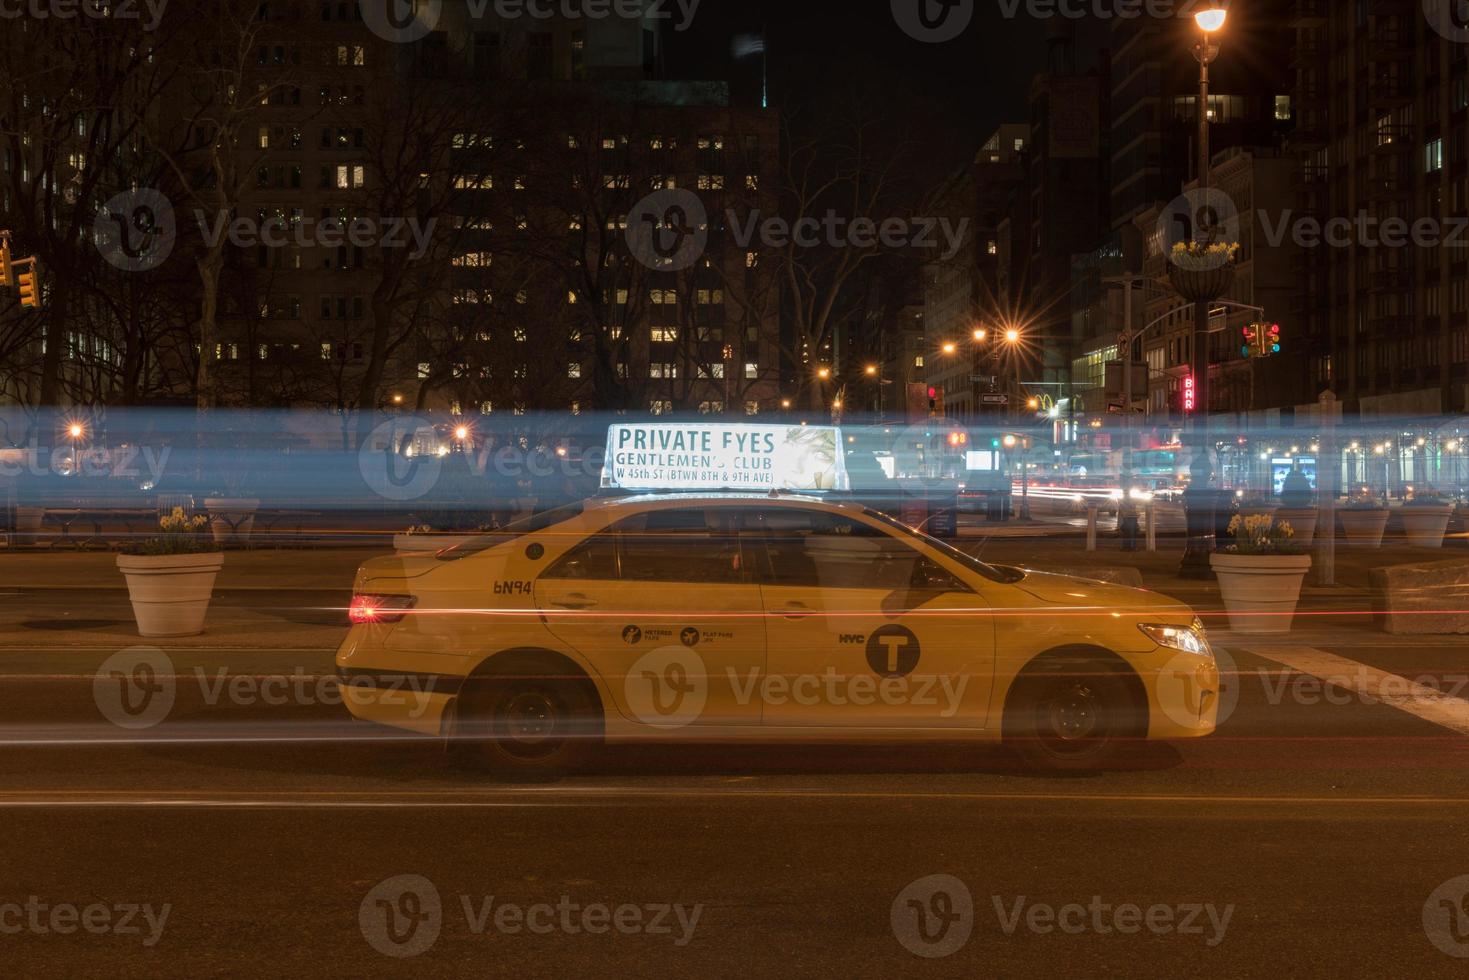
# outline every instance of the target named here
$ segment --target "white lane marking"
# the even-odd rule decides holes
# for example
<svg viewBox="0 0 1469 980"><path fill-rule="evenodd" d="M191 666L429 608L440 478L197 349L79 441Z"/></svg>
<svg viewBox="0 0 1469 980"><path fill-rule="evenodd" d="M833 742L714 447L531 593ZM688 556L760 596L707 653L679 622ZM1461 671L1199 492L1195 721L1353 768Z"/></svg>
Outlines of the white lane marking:
<svg viewBox="0 0 1469 980"><path fill-rule="evenodd" d="M1283 664L1301 673L1312 675L1335 686L1360 694L1460 734L1469 735L1469 701L1392 673L1318 649L1307 647L1268 647L1250 646L1245 648L1248 653Z"/></svg>
<svg viewBox="0 0 1469 980"><path fill-rule="evenodd" d="M199 795L149 794L145 792L74 791L0 794L0 810L27 808L68 808L369 809L419 809L633 807L674 800L689 805L742 799L748 802L771 800L908 800L947 803L959 801L1033 804L1037 802L1112 804L1121 803L1196 806L1203 804L1228 804L1278 806L1322 805L1356 807L1365 805L1455 807L1469 806L1469 797L1433 796L1359 796L1281 795L1259 796L1219 794L1202 795L1038 793L976 793L785 790L726 792L701 790L630 793L615 790L584 793L551 790L547 792L520 791L483 793L430 791L371 794L297 792Z"/></svg>

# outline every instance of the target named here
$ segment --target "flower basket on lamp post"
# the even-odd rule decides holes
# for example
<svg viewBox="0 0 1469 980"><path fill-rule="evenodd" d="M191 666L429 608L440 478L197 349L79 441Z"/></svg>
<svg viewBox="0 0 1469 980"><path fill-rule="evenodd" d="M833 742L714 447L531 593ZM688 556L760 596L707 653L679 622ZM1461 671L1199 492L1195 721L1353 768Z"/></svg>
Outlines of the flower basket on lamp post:
<svg viewBox="0 0 1469 980"><path fill-rule="evenodd" d="M1183 299L1195 303L1215 301L1225 295L1233 283L1239 246L1233 243L1178 242L1169 255L1168 273L1171 284Z"/></svg>

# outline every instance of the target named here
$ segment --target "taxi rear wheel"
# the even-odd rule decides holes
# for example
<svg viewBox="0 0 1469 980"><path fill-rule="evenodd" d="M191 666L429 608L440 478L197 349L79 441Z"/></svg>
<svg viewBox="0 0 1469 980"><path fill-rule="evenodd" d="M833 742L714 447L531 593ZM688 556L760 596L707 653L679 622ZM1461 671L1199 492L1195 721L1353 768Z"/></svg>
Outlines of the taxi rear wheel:
<svg viewBox="0 0 1469 980"><path fill-rule="evenodd" d="M1054 771L1086 771L1100 768L1112 760L1126 740L1140 736L1143 726L1134 695L1124 675L1107 665L1097 664L1034 672L1018 679L1006 713L1005 737L1025 762L1036 768Z"/></svg>
<svg viewBox="0 0 1469 980"><path fill-rule="evenodd" d="M602 728L599 708L586 680L559 675L531 662L503 672L470 680L459 711L459 730L467 746L471 747L479 761L498 771L525 774L552 774L574 770L590 760L601 743Z"/></svg>

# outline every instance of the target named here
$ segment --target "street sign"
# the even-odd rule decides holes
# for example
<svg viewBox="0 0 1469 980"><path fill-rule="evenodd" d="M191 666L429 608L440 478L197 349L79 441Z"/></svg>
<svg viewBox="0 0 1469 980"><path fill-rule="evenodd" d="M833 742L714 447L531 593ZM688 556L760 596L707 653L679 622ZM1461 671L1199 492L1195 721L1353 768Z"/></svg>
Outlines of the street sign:
<svg viewBox="0 0 1469 980"><path fill-rule="evenodd" d="M983 404L996 405L1004 405L1008 404L1008 395L1002 394L987 394L981 396L980 401Z"/></svg>

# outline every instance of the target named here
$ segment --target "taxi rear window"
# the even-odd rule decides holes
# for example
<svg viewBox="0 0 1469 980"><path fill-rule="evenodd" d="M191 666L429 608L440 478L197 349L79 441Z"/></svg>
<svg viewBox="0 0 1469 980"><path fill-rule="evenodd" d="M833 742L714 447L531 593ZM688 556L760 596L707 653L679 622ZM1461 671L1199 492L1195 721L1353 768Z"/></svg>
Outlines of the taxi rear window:
<svg viewBox="0 0 1469 980"><path fill-rule="evenodd" d="M579 501L538 513L526 518L512 522L494 531L473 538L463 543L440 552L435 556L441 561L452 561L462 559L515 540L526 535L542 531L581 515L585 509L585 501Z"/></svg>

